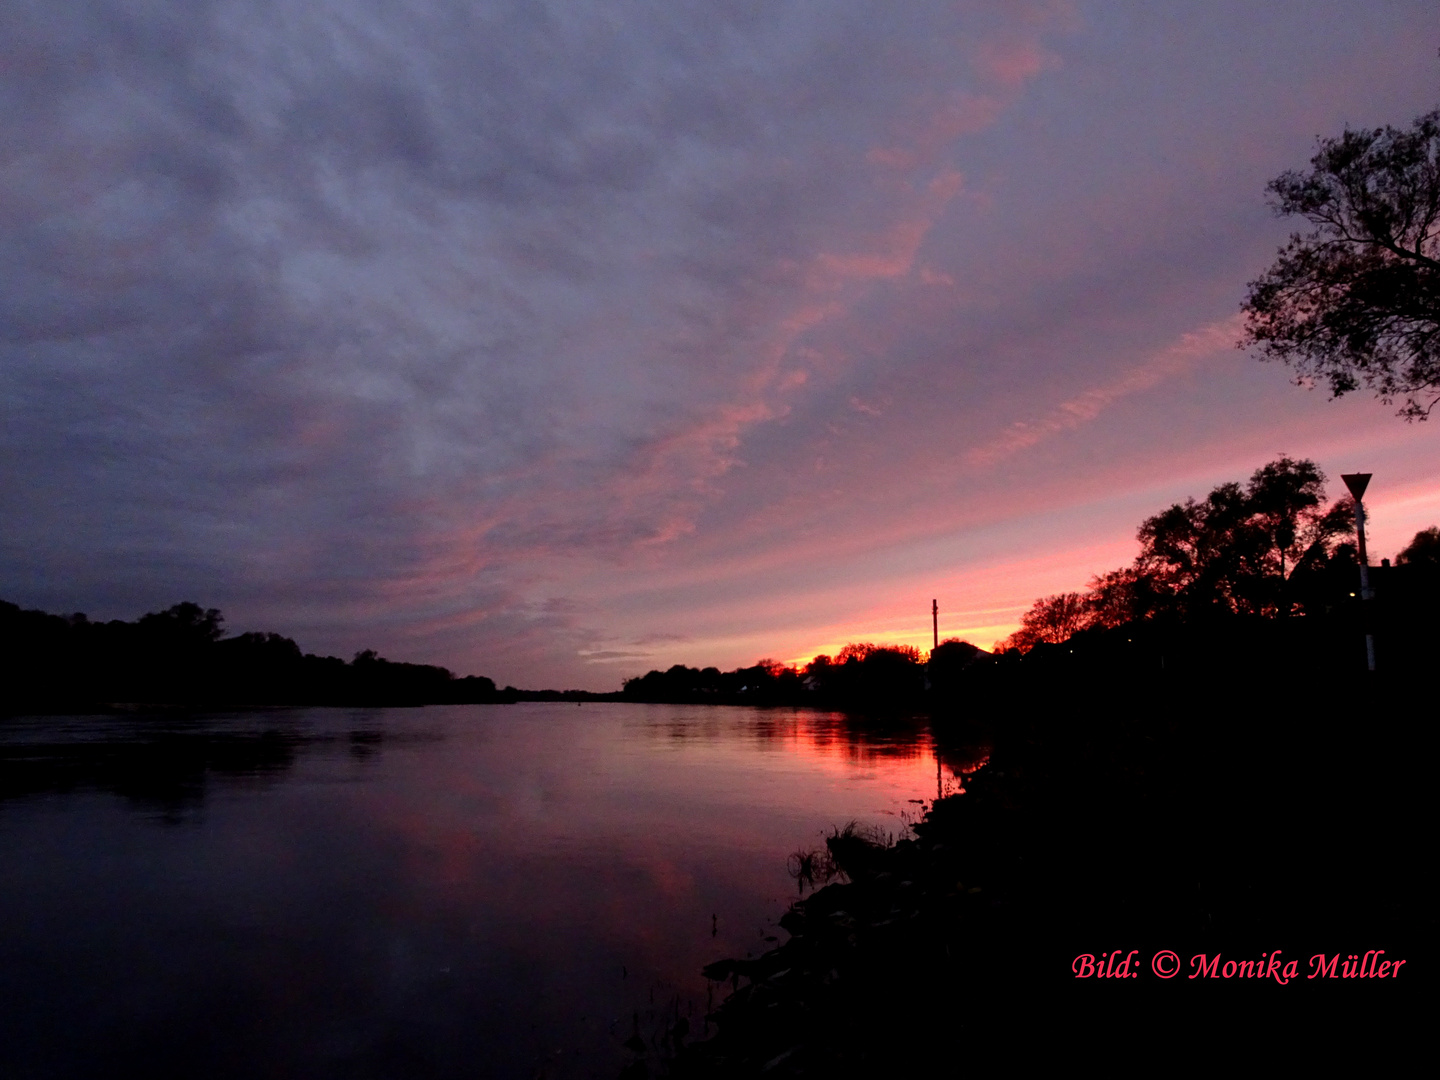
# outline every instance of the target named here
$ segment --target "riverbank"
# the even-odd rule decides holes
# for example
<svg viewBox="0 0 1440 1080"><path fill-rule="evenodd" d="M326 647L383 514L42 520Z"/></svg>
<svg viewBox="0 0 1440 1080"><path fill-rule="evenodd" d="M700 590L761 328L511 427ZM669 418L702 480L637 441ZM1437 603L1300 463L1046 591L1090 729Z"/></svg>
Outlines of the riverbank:
<svg viewBox="0 0 1440 1080"><path fill-rule="evenodd" d="M1408 1018L1427 976L1434 916L1422 893L1434 818L1425 772L1433 742L1424 701L1395 686L1194 690L1158 681L1111 695L1103 712L1054 687L1034 689L1023 710L987 724L994 746L989 765L968 780L966 793L936 802L908 838L887 848L842 834L828 846L846 881L825 886L795 905L781 922L791 939L752 961L718 961L705 971L730 992L712 1015L718 1034L644 1068L685 1076L901 1075L1080 1048L1225 1042L1245 1032L1269 1041L1369 1039L1392 1045L1413 1035ZM1408 966L1395 980L1309 978L1311 957L1379 950ZM1298 979L1192 977L1192 956L1268 962L1277 953L1298 963ZM1071 967L1116 952L1130 959L1128 979L1076 978ZM1176 954L1183 969L1170 980L1157 977L1150 961L1165 949ZM966 725L954 717L936 723L941 740L965 741Z"/></svg>

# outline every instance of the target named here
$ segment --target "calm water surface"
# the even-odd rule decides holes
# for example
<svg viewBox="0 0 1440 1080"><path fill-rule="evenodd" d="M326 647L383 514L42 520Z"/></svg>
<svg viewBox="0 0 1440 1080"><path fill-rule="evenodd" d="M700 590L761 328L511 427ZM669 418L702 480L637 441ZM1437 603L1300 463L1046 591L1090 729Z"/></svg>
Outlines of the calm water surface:
<svg viewBox="0 0 1440 1080"><path fill-rule="evenodd" d="M938 764L924 724L897 723L877 732L838 713L710 707L540 703L415 709L323 709L193 717L0 719L0 1075L12 1078L109 1075L279 1077L612 1077L631 1056L621 1045L637 1031L648 1039L679 1014L701 1031L709 986L698 971L712 959L762 951L796 890L786 858L852 819L899 834L940 788L955 791L967 765Z"/></svg>

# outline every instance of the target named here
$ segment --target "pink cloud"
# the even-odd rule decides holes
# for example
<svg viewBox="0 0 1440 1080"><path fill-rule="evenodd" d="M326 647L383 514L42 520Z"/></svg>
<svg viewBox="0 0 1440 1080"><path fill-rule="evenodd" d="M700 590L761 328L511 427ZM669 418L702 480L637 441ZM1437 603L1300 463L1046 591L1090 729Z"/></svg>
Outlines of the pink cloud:
<svg viewBox="0 0 1440 1080"><path fill-rule="evenodd" d="M1017 88L1042 73L1059 65L1059 57L1042 46L1035 39L989 40L976 49L975 66L983 77L1008 89Z"/></svg>
<svg viewBox="0 0 1440 1080"><path fill-rule="evenodd" d="M1033 446L1055 434L1077 428L1095 419L1105 410L1123 399L1153 388L1165 381L1183 374L1208 357L1232 348L1240 330L1240 319L1238 315L1183 335L1179 341L1154 355L1116 380L1084 392L1059 404L1043 417L1027 421L1016 421L1000 436L965 452L963 460L973 467L992 465L1004 458Z"/></svg>

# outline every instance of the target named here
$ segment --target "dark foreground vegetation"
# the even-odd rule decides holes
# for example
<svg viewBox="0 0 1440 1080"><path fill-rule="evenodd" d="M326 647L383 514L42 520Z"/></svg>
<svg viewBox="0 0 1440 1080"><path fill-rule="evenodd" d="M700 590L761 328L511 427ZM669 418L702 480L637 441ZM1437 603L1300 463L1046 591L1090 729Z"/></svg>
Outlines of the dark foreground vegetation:
<svg viewBox="0 0 1440 1080"><path fill-rule="evenodd" d="M1155 1064L1259 1054L1293 1060L1343 1049L1416 1046L1431 988L1435 915L1427 884L1436 818L1431 777L1440 650L1440 530L1423 530L1391 564L1369 568L1373 598L1361 596L1350 503L1327 507L1314 464L1281 459L1252 476L1146 520L1135 565L1095 579L1089 591L1042 599L998 656L947 642L924 668L907 649L861 646L797 672L766 664L729 675L676 667L626 684L626 696L735 697L735 682L764 698L802 695L830 704L885 702L930 713L940 759L973 760L975 746L989 747L989 762L966 780L966 793L938 800L900 843L838 827L823 851L796 853L791 867L817 887L780 920L790 939L756 958L718 960L706 969L721 1002L698 1032L681 1023L637 1051L628 1074L686 1077L994 1075L1034 1058L1143 1072ZM1407 963L1393 979L1344 977L1377 951ZM1134 977L1078 978L1086 955ZM1174 951L1180 970L1161 979L1150 964L1159 951ZM1315 957L1340 960L1338 977L1316 976ZM1366 634L1373 639L1377 670L1367 671Z"/></svg>
<svg viewBox="0 0 1440 1080"><path fill-rule="evenodd" d="M992 747L989 763L966 781L967 792L936 802L910 838L888 846L850 830L839 831L804 868L841 870L842 878L804 897L781 920L790 940L755 959L718 961L706 970L722 997L705 1040L677 1038L633 1064L631 1073L698 1077L991 1075L1035 1057L1061 1061L1113 1054L1142 1073L1147 1062L1260 1052L1292 1058L1354 1045L1403 1047L1415 1043L1431 978L1434 912L1426 884L1435 819L1430 781L1434 701L1430 685L1301 671L1296 678L1257 679L1216 665L1213 657L1141 679L1114 680L1110 671L1047 664L1033 672L990 668L971 685L970 707L935 719L942 748L983 739ZM1357 956L1380 949L1407 964L1396 979L1310 978L1314 954ZM1280 964L1298 962L1298 979L1191 977L1193 956L1267 963L1279 950ZM1101 960L1118 950L1136 978L1075 978L1071 965L1085 953ZM1178 976L1164 981L1152 973L1151 957L1168 948L1181 960Z"/></svg>
<svg viewBox="0 0 1440 1080"><path fill-rule="evenodd" d="M443 667L389 661L366 649L350 661L302 652L294 640L274 633L247 633L227 638L220 612L187 602L133 621L92 622L83 614L60 616L0 603L0 712L88 711L126 706L243 707L278 705L403 705L497 701L496 685L488 677L458 677Z"/></svg>

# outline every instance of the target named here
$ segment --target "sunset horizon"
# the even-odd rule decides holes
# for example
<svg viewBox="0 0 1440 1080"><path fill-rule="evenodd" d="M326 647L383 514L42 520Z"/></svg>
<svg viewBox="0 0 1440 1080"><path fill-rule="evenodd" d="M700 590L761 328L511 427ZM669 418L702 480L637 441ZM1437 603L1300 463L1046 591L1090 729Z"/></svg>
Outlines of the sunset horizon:
<svg viewBox="0 0 1440 1080"><path fill-rule="evenodd" d="M711 1080L1041 1075L1074 1070L1078 1050L1140 1062L1394 1052L1427 1039L1436 657L1440 657L1440 16L1435 1L727 0L18 0L0 12L0 739L0 1076L381 1080Z"/></svg>
<svg viewBox="0 0 1440 1080"><path fill-rule="evenodd" d="M818 11L699 5L651 19L643 7L459 16L427 3L411 18L359 2L343 17L251 13L220 3L185 28L139 13L112 24L14 17L12 156L3 187L10 221L1 394L5 410L0 597L25 607L125 620L186 600L223 609L230 631L279 631L310 651L347 657L364 648L518 686L616 690L625 678L678 663L734 668L768 656L794 663L858 640L929 646L931 599L940 601L940 634L992 649L1038 597L1075 590L1134 557L1140 520L1283 455L1316 461L1337 498L1341 471L1369 470L1373 562L1440 520L1434 421L1406 422L1364 388L1336 399L1238 347L1245 291L1300 223L1271 212L1265 186L1346 129L1403 128L1440 101L1433 12L1416 2L1355 16L1334 4L1132 9L1038 0L1014 6L918 4L877 23L863 4Z"/></svg>

